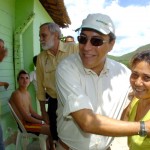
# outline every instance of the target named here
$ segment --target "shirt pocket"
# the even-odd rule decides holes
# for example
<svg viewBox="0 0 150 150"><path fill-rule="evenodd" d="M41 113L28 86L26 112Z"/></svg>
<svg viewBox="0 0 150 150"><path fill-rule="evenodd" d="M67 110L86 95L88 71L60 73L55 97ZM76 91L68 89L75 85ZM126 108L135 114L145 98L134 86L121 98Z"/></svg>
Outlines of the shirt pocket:
<svg viewBox="0 0 150 150"><path fill-rule="evenodd" d="M55 63L51 62L48 60L47 59L47 63L45 65L45 71L46 73L50 73L56 70L56 66Z"/></svg>

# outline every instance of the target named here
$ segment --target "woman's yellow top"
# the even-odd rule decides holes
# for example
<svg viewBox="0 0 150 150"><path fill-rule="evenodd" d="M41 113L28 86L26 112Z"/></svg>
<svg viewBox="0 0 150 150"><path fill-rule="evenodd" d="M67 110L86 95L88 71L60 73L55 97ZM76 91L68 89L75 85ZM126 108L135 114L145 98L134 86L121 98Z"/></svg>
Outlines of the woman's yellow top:
<svg viewBox="0 0 150 150"><path fill-rule="evenodd" d="M146 137L148 136L142 137L138 135L135 135L133 136L128 137L128 145L130 149L131 150L150 150L150 138ZM138 102L139 104L139 99L135 98L134 97L131 103L131 108L129 116L129 121L135 121L135 118L137 110ZM150 109L146 114L140 121L145 121L150 119Z"/></svg>

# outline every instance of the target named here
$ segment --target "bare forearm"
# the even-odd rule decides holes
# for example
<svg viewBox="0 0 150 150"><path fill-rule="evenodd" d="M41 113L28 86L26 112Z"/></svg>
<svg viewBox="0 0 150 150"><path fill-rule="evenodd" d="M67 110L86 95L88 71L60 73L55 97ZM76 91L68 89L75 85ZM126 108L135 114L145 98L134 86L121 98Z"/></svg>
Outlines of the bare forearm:
<svg viewBox="0 0 150 150"><path fill-rule="evenodd" d="M6 82L0 82L0 86L5 86L9 83Z"/></svg>
<svg viewBox="0 0 150 150"><path fill-rule="evenodd" d="M45 106L46 102L44 101L39 101L40 103L40 107L42 114L45 113L47 113L46 110Z"/></svg>
<svg viewBox="0 0 150 150"><path fill-rule="evenodd" d="M81 110L77 112L71 114L74 119L83 131L89 133L97 134L107 136L124 136L137 135L140 129L140 123L138 122L128 122L116 120L103 116L94 114L91 110L88 110L84 109L86 110Z"/></svg>
<svg viewBox="0 0 150 150"><path fill-rule="evenodd" d="M42 116L43 120L48 124L49 124L49 117L45 107L46 102L44 101L40 101L40 104Z"/></svg>
<svg viewBox="0 0 150 150"><path fill-rule="evenodd" d="M96 115L95 118L91 119L91 122L92 123L88 122L90 123L87 123L92 125L89 125L89 129L87 126L87 132L95 134L98 134L108 136L126 136L137 135L140 129L140 123L138 122L128 122L124 121L114 120L113 119L98 115Z"/></svg>
<svg viewBox="0 0 150 150"><path fill-rule="evenodd" d="M0 86L4 86L4 82L0 82Z"/></svg>
<svg viewBox="0 0 150 150"><path fill-rule="evenodd" d="M35 123L40 124L43 122L39 119L35 118L32 116L27 116L23 119L26 119L24 120L31 123Z"/></svg>
<svg viewBox="0 0 150 150"><path fill-rule="evenodd" d="M40 115L35 112L35 113L32 114L33 117L40 120L43 120L42 116Z"/></svg>

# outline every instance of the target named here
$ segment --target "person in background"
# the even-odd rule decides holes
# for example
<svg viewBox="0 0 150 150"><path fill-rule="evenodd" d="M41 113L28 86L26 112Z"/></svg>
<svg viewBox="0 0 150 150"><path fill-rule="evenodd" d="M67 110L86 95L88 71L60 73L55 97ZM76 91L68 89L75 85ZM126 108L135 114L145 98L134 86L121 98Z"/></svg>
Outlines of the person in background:
<svg viewBox="0 0 150 150"><path fill-rule="evenodd" d="M54 23L45 23L40 26L39 38L40 36L40 43L43 50L38 56L37 59L36 73L37 79L37 97L40 102L41 112L44 120L47 124L50 121L51 132L54 140L54 142L58 140L56 122L57 97L55 83L55 72L56 68L60 61L69 55L78 51L78 47L76 44L70 43L70 44L62 42L60 39L61 39L61 31L58 25ZM46 102L47 104L47 99L48 97L48 115L45 106ZM46 97L45 93L47 93L47 97Z"/></svg>
<svg viewBox="0 0 150 150"><path fill-rule="evenodd" d="M71 55L62 61L58 66L56 72L56 85L58 96L57 123L58 135L59 139L57 147L57 150L110 150L110 145L112 141L114 136L126 136L137 135L140 130L140 122L134 122L120 121L121 115L124 109L128 103L128 93L131 91L130 86L129 79L131 72L126 66L107 57L107 54L112 50L115 43L116 36L115 35L115 28L111 18L107 15L99 13L95 14L89 14L86 19L83 20L80 29L80 35L78 36L79 48L79 53ZM144 122L146 130L148 131L147 134L150 135L150 121Z"/></svg>
<svg viewBox="0 0 150 150"><path fill-rule="evenodd" d="M3 60L7 55L7 51L5 47L4 46L5 43L4 42L1 38L0 41L0 62L4 61ZM4 150L5 149L3 141L3 134L1 124L0 125L0 150ZM4 82L0 81L0 86L4 86L5 89L7 89L9 85L9 83L8 82Z"/></svg>
<svg viewBox="0 0 150 150"><path fill-rule="evenodd" d="M39 133L43 134L48 135L49 145L51 150L55 150L52 139L49 125L44 122L43 117L36 113L32 107L31 101L31 97L30 94L27 89L30 83L30 81L29 74L24 70L20 70L17 77L18 84L19 86L17 90L13 92L10 99L10 103L15 112L19 118L22 122L25 128L28 132ZM47 147L49 148L48 145Z"/></svg>
<svg viewBox="0 0 150 150"><path fill-rule="evenodd" d="M3 60L7 55L7 50L4 45L5 44L3 40L1 38L0 40L0 62L4 61Z"/></svg>
<svg viewBox="0 0 150 150"><path fill-rule="evenodd" d="M74 37L69 35L65 38L65 42L73 42L74 44L75 40L74 42Z"/></svg>
<svg viewBox="0 0 150 150"><path fill-rule="evenodd" d="M148 137L146 133L145 128L144 122L150 119L150 50L148 50L136 54L132 59L130 64L131 70L130 83L132 87L134 97L128 106L125 110L122 116L122 120L141 122L141 127L143 131L141 133L142 136L138 135L130 136L128 138L128 145L130 149L131 150L150 150L150 137Z"/></svg>
<svg viewBox="0 0 150 150"><path fill-rule="evenodd" d="M33 83L36 93L37 91L37 87L36 74L36 64L37 60L37 56L36 54L33 58L33 62L35 69L35 70L30 73L30 82Z"/></svg>
<svg viewBox="0 0 150 150"><path fill-rule="evenodd" d="M7 50L4 46L4 42L1 38L0 41L0 62L4 61L3 60L7 55ZM0 81L0 86L4 86L5 89L7 89L9 85L9 83L8 82L4 82Z"/></svg>

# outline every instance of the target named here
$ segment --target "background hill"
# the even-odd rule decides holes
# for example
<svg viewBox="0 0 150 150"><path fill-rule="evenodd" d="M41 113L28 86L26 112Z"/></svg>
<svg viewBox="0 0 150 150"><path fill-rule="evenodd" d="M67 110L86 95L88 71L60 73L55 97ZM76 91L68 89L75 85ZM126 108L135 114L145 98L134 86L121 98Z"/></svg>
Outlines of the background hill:
<svg viewBox="0 0 150 150"><path fill-rule="evenodd" d="M121 56L116 56L108 55L108 57L113 59L124 64L129 67L129 63L131 59L136 53L146 50L150 50L150 44L145 45L138 48L134 51L123 55Z"/></svg>

